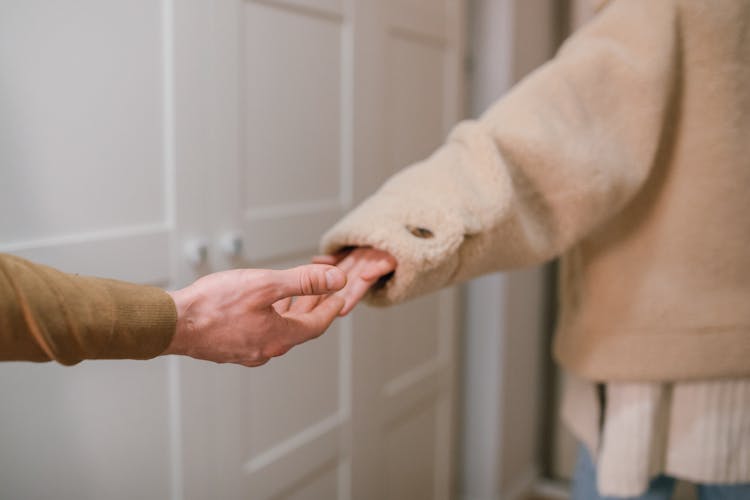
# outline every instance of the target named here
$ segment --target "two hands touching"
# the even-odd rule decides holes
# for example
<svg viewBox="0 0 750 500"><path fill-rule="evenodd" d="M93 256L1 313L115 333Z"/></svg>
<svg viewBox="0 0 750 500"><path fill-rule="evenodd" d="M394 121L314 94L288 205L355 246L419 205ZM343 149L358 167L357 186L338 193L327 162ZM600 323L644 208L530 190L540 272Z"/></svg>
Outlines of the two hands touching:
<svg viewBox="0 0 750 500"><path fill-rule="evenodd" d="M325 255L313 257L313 262L319 264L335 265L346 274L347 278L346 286L336 294L344 299L344 305L340 313L341 317L347 315L366 294L368 290L380 280L395 271L397 263L395 258L387 252L369 247L357 247L349 250L345 250L334 255Z"/></svg>
<svg viewBox="0 0 750 500"><path fill-rule="evenodd" d="M394 272L397 261L387 252L367 247L358 247L335 255L314 257L312 264L284 270L239 269L215 273L204 277L184 288L170 293L177 309L177 327L171 343L163 354L178 354L221 363L233 363L252 367L264 365L273 357L283 355L293 347L323 334L336 317L348 314L380 278Z"/></svg>

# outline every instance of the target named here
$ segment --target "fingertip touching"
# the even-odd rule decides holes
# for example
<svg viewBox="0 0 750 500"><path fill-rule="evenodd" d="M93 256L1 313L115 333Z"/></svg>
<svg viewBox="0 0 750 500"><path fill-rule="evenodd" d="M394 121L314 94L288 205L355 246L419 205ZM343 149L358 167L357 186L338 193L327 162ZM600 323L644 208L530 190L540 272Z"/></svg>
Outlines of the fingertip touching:
<svg viewBox="0 0 750 500"><path fill-rule="evenodd" d="M343 289L347 282L347 278L346 273L334 266L329 266L325 273L326 279L326 286L328 287L328 291L333 292Z"/></svg>

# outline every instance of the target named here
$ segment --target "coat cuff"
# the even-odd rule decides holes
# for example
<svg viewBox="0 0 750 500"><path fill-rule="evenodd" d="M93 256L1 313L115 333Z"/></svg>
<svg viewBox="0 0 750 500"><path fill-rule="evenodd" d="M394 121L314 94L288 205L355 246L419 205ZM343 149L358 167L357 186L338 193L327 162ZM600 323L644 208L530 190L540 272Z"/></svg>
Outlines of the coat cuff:
<svg viewBox="0 0 750 500"><path fill-rule="evenodd" d="M464 122L456 127L447 142L428 159L403 170L388 180L378 191L350 213L324 235L321 245L322 252L335 253L348 247L369 246L388 252L398 260L395 274L382 286L373 288L366 299L373 305L391 305L436 290L466 276L461 268L462 254L473 246L465 243L481 232L486 224L486 194L491 191L495 210L505 208L502 193L507 190L507 180L481 174L485 186L478 187L475 181L479 170L492 169L496 151L485 128L477 122ZM465 171L468 164L470 172Z"/></svg>
<svg viewBox="0 0 750 500"><path fill-rule="evenodd" d="M389 193L378 193L354 210L324 235L321 246L323 252L332 254L349 247L370 246L390 253L397 260L397 267L392 277L381 286L372 289L365 300L374 305L388 305L401 302L436 289L448 283L458 266L457 250L463 239L462 227L455 218L442 211L430 211L425 207L403 210L403 201Z"/></svg>

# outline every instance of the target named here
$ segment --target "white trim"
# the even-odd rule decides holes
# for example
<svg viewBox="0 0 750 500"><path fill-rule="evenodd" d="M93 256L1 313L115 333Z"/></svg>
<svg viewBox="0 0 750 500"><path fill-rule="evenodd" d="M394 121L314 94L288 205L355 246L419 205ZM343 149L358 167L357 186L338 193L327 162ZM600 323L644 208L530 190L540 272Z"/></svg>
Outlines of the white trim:
<svg viewBox="0 0 750 500"><path fill-rule="evenodd" d="M509 344L517 344L519 334L538 335L536 331L511 331L509 325L518 323L531 324L528 311L513 311L512 298L517 291L512 284L517 280L502 274L493 274L468 283L465 294L463 384L462 452L460 498L479 500L514 500L527 492L538 476L538 466L529 455L529 444L536 440L538 429L528 422L516 425L508 413L517 409L505 408L504 402L535 400L527 394L518 397L521 390L536 396L541 389L534 379L523 385L508 376L508 366L518 365L518 356L524 356L523 363L540 363L533 353L510 351ZM535 64L539 54L525 50L520 34L539 33L540 39L548 36L530 15L520 15L522 9L538 8L540 13L547 13L553 4L552 0L533 2L518 0L471 0L472 23L470 95L472 116L478 116L511 87L518 77L516 71L520 64ZM531 284L535 277L530 275L521 278ZM523 412L527 414L533 409L524 407ZM519 469L527 472L519 475Z"/></svg>
<svg viewBox="0 0 750 500"><path fill-rule="evenodd" d="M340 22L344 20L344 15L341 10L332 10L324 7L313 5L296 3L292 1L284 0L250 0L256 3L268 7L272 7L298 15L318 18L329 21Z"/></svg>
<svg viewBox="0 0 750 500"><path fill-rule="evenodd" d="M327 438L333 430L337 430L342 424L341 417L338 413L329 416L318 422L305 428L305 429L247 461L242 467L245 474L252 474L262 470L270 466L276 462L289 456L291 452L299 449L316 441Z"/></svg>
<svg viewBox="0 0 750 500"><path fill-rule="evenodd" d="M74 233L50 237L26 240L15 242L0 244L0 252L7 253L12 253L21 252L51 247L74 245L107 240L156 235L169 232L169 227L161 223L157 224L153 224L136 226L121 226L103 230Z"/></svg>
<svg viewBox="0 0 750 500"><path fill-rule="evenodd" d="M503 388L502 365L504 357L505 320L503 307L507 285L504 275L496 274L483 277L468 284L465 293L463 384L462 391L464 398L461 433L462 455L459 489L462 497L480 500L500 500L503 447L502 423L503 415ZM472 116L477 116L511 86L512 81L514 0L472 0L470 16L473 27L473 37L471 41L470 110Z"/></svg>
<svg viewBox="0 0 750 500"><path fill-rule="evenodd" d="M332 211L343 211L346 207L340 198L332 198L320 200L286 203L269 206L251 207L246 210L244 216L247 221L270 220L274 220L280 217L285 217Z"/></svg>
<svg viewBox="0 0 750 500"><path fill-rule="evenodd" d="M174 74L175 70L174 51L174 9L173 0L163 0L161 13L162 17L162 79L163 147L164 181L165 194L164 201L164 211L168 228L174 229L176 221L176 158L175 105L175 89Z"/></svg>
<svg viewBox="0 0 750 500"><path fill-rule="evenodd" d="M354 51L355 31L353 16L353 7L347 1L341 29L341 103L340 118L341 122L340 135L340 167L339 198L344 209L350 208L353 201L354 153L355 104L354 99L355 61Z"/></svg>
<svg viewBox="0 0 750 500"><path fill-rule="evenodd" d="M503 321L502 307L506 285L503 275L491 275L478 279L466 286L465 300L463 380L463 393L464 397L461 434L462 456L460 476L461 480L460 490L462 497L480 500L500 499L502 434L502 397Z"/></svg>
<svg viewBox="0 0 750 500"><path fill-rule="evenodd" d="M167 360L167 377L168 411L169 449L170 475L170 496L171 500L181 500L184 498L183 477L183 466L182 427L179 361L177 357L173 356L169 356Z"/></svg>

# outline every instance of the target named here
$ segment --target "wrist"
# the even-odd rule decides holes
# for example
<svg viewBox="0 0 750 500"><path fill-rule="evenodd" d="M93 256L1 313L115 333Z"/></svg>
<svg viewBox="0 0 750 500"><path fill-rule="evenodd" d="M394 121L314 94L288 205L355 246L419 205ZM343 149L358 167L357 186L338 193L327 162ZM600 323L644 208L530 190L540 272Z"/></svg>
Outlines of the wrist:
<svg viewBox="0 0 750 500"><path fill-rule="evenodd" d="M186 354L187 350L187 340L189 328L189 322L187 318L187 310L190 303L186 300L184 290L170 291L167 292L173 300L177 315L177 320L175 326L175 331L170 343L162 355L174 354Z"/></svg>

